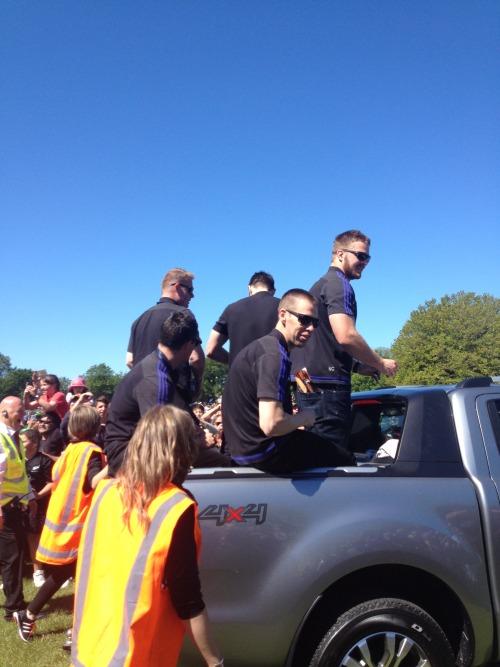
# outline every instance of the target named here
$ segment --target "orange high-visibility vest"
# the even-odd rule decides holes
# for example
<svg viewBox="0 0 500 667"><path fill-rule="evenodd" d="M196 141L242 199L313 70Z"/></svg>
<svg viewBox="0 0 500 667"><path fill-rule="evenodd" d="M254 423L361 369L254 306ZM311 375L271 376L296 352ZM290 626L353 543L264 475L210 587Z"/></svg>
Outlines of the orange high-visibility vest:
<svg viewBox="0 0 500 667"><path fill-rule="evenodd" d="M185 627L174 610L168 589L162 587L165 566L174 529L183 512L196 503L183 491L170 483L155 499L147 510L151 523L146 534L139 524L135 511L131 515L130 530L123 520L123 505L118 482L114 480L98 486L83 533L81 550L77 565L72 657L72 667L176 667ZM195 520L195 537L199 557L201 541L201 532Z"/></svg>
<svg viewBox="0 0 500 667"><path fill-rule="evenodd" d="M62 565L76 560L80 543L83 526L89 510L94 491L83 492L90 457L96 452L101 455L103 466L105 465L105 458L101 448L94 443L88 442L71 443L56 462L53 469L53 486L46 517L39 544L36 559L47 564Z"/></svg>

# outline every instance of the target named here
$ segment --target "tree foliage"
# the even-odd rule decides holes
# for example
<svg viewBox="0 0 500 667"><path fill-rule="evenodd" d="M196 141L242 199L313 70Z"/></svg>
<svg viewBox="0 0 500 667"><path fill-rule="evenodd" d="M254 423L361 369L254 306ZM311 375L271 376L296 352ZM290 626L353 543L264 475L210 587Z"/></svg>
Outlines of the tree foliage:
<svg viewBox="0 0 500 667"><path fill-rule="evenodd" d="M393 378L387 378L386 376L382 375L379 380L366 376L361 375L357 373L353 373L351 377L351 391L353 392L370 390L383 387L392 386L394 385ZM374 349L382 358L393 358L390 348L380 347Z"/></svg>
<svg viewBox="0 0 500 667"><path fill-rule="evenodd" d="M206 403L211 399L217 399L222 395L228 371L228 366L217 362L208 358L206 360L205 372L203 380L201 400Z"/></svg>
<svg viewBox="0 0 500 667"><path fill-rule="evenodd" d="M118 384L123 377L125 373L115 373L110 367L103 363L102 363L91 366L83 375L85 378L87 386L96 398L101 395L106 395L110 400Z"/></svg>
<svg viewBox="0 0 500 667"><path fill-rule="evenodd" d="M454 383L473 375L500 375L500 300L488 294L479 295L462 291L450 296L446 295L438 303L435 299L428 301L413 312L401 331L392 348L393 357L398 360L399 370L394 380L399 384L439 384Z"/></svg>
<svg viewBox="0 0 500 667"><path fill-rule="evenodd" d="M4 375L0 376L0 400L8 396L15 396L22 397L27 383L31 380L32 375L32 371L28 369L11 368L9 372Z"/></svg>

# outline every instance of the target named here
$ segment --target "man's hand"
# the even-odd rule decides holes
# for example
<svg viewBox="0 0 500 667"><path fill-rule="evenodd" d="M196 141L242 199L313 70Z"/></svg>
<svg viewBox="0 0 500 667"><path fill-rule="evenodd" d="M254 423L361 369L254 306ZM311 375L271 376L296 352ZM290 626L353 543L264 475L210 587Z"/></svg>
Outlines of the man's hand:
<svg viewBox="0 0 500 667"><path fill-rule="evenodd" d="M356 373L364 376L371 377L379 381L381 373L374 367L367 364L364 364L360 362L356 369Z"/></svg>
<svg viewBox="0 0 500 667"><path fill-rule="evenodd" d="M382 373L388 377L392 377L396 374L398 369L398 365L396 361L392 359L386 359L382 358L383 369Z"/></svg>
<svg viewBox="0 0 500 667"><path fill-rule="evenodd" d="M316 420L316 414L314 408L307 408L300 410L297 414L301 421L301 426L304 426L306 428L311 428L314 424Z"/></svg>

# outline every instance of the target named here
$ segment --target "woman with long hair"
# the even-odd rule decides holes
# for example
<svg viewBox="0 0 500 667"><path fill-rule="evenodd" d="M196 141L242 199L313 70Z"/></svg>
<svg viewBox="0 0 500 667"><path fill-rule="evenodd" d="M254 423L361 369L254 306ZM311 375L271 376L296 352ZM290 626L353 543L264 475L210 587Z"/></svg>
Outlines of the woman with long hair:
<svg viewBox="0 0 500 667"><path fill-rule="evenodd" d="M199 582L198 565L201 538L195 501L182 485L197 454L194 423L190 415L171 405L155 407L142 418L128 446L126 458L117 479L99 485L84 529L77 569L72 655L72 665L96 667L113 663L119 655L119 664L124 666L173 667L177 665L183 636L186 631L209 667L224 665L212 636Z"/></svg>

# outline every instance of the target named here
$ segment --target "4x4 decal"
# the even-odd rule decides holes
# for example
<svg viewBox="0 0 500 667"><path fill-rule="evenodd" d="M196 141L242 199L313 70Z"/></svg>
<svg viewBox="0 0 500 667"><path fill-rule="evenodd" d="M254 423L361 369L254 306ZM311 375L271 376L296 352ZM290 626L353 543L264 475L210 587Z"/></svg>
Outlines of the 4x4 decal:
<svg viewBox="0 0 500 667"><path fill-rule="evenodd" d="M239 507L233 508L226 504L218 505L210 505L199 511L199 520L210 520L215 521L217 526L219 526L230 523L245 523L248 521L255 521L257 526L265 522L267 513L267 504L252 504L254 503Z"/></svg>

